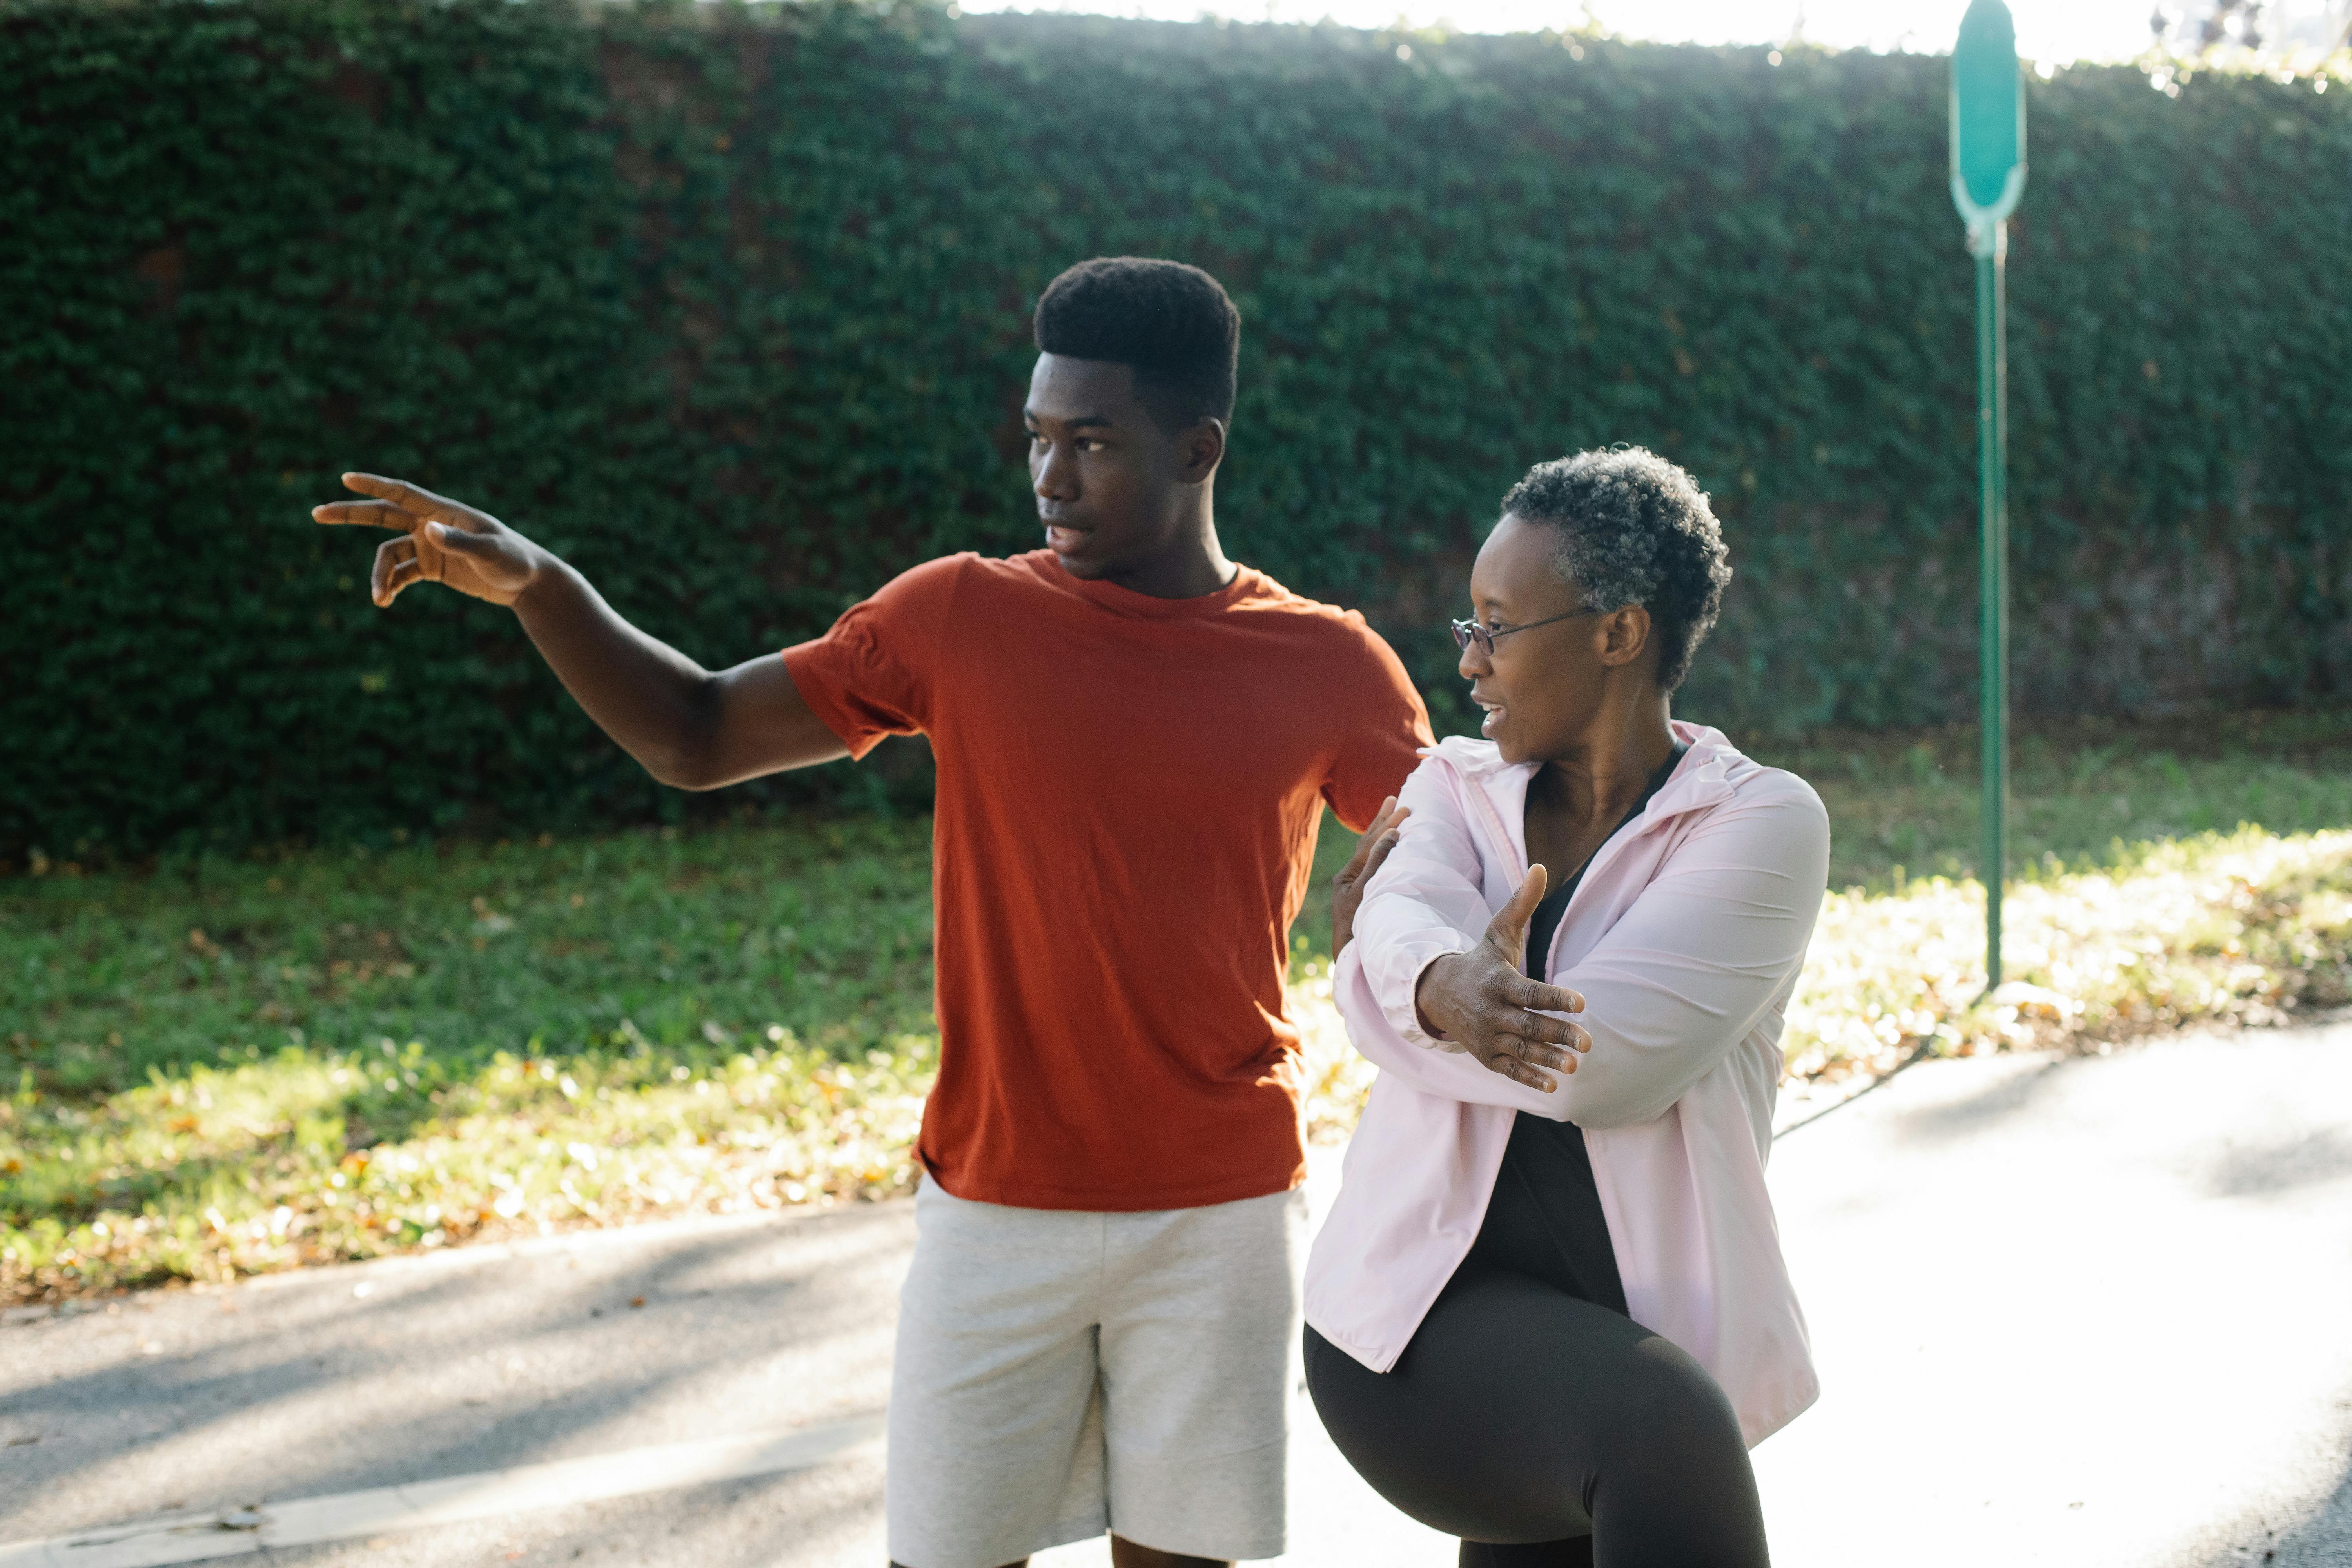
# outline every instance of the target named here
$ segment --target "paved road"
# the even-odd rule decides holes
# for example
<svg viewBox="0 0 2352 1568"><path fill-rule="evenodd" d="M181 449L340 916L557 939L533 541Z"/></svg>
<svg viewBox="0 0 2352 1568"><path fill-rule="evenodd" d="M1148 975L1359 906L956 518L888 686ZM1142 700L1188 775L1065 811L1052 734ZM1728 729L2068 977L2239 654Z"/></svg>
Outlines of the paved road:
<svg viewBox="0 0 2352 1568"><path fill-rule="evenodd" d="M2292 1031L2178 1038L2099 1058L2013 1058L1925 1065L1783 1139L1772 1172L1787 1243L1812 1321L1826 1388L1822 1404L1757 1451L1778 1561L1796 1565L2055 1563L2185 1568L2352 1565L2352 1022ZM119 1568L245 1552L299 1564L611 1563L877 1568L881 1463L870 1420L885 1398L894 1291L911 1237L908 1208L894 1204L814 1216L688 1223L314 1272L209 1293L165 1292L0 1330L0 1567L62 1561ZM1291 1565L1439 1568L1451 1551L1367 1493L1301 1412ZM15 1544L169 1515L179 1529L117 1531L111 1544L10 1552ZM1100 1568L1098 1543L1047 1553L1039 1568Z"/></svg>

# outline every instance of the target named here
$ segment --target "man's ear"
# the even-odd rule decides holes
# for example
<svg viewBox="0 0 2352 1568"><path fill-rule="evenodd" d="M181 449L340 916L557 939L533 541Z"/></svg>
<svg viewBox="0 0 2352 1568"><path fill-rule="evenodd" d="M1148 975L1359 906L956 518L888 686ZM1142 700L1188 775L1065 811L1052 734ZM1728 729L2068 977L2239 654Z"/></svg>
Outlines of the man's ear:
<svg viewBox="0 0 2352 1568"><path fill-rule="evenodd" d="M1601 624L1603 636L1601 661L1604 666L1620 667L1633 664L1651 644L1654 627L1651 616L1645 607L1637 604L1625 606L1604 616Z"/></svg>
<svg viewBox="0 0 2352 1568"><path fill-rule="evenodd" d="M1224 454L1226 437L1225 422L1213 418L1205 418L1196 422L1178 437L1179 478L1185 484L1203 483L1213 475Z"/></svg>

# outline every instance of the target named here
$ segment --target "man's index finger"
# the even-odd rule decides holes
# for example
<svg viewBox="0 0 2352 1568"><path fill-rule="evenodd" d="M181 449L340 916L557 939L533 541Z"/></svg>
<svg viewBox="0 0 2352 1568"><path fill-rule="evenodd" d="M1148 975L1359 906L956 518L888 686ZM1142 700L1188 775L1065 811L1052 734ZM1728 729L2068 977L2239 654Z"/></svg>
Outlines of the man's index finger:
<svg viewBox="0 0 2352 1568"><path fill-rule="evenodd" d="M315 521L331 525L373 526L404 532L412 531L419 520L417 515L383 500L330 502L314 508L312 513Z"/></svg>
<svg viewBox="0 0 2352 1568"><path fill-rule="evenodd" d="M346 472L341 479L348 488L376 497L411 513L454 526L461 526L460 516L464 509L442 497L404 481L361 472Z"/></svg>

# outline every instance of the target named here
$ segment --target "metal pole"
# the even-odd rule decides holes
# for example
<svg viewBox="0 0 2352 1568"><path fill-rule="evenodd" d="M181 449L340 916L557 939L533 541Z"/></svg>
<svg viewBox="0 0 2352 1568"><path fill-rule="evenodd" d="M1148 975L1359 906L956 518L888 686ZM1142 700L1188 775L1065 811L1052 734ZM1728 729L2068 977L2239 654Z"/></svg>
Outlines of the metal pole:
<svg viewBox="0 0 2352 1568"><path fill-rule="evenodd" d="M2008 528L2005 491L2006 444L2005 283L2006 221L1996 220L1975 226L1969 238L1976 263L1980 470L1980 717L1982 743L1983 835L1981 874L1986 891L1986 969L1988 992L2002 984L2001 919L2005 877L2009 761Z"/></svg>

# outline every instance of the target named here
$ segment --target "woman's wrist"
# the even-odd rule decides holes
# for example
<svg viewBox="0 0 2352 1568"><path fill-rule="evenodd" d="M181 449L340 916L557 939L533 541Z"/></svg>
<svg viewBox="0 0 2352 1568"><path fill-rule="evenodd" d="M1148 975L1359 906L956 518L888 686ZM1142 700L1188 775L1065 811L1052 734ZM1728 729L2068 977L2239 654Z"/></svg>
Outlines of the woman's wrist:
<svg viewBox="0 0 2352 1568"><path fill-rule="evenodd" d="M1426 1004L1432 981L1437 977L1442 967L1456 963L1463 956L1458 953L1444 953L1433 959L1423 968L1415 982L1413 999L1416 1022L1424 1034L1436 1040L1451 1039L1449 1033L1432 1017Z"/></svg>

